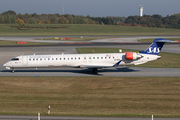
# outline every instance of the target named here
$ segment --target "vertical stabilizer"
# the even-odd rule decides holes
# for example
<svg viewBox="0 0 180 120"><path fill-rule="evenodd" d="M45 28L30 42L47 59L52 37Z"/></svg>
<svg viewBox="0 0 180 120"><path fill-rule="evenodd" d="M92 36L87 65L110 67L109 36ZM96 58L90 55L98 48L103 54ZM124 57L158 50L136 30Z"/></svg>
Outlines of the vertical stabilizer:
<svg viewBox="0 0 180 120"><path fill-rule="evenodd" d="M160 38L156 38L158 39L155 39L151 45L144 51L140 51L139 53L145 54L149 54L158 55L160 52L163 46L166 42L174 42L176 41L171 41L166 39Z"/></svg>

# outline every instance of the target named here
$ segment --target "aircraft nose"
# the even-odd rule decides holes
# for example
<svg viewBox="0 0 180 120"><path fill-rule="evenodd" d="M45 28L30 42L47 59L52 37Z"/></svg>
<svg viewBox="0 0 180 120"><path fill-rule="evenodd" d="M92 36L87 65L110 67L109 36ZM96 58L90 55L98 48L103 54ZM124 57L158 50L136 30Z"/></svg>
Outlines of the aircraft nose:
<svg viewBox="0 0 180 120"><path fill-rule="evenodd" d="M5 69L11 69L9 65L9 62L6 63L2 65L5 67L7 68Z"/></svg>
<svg viewBox="0 0 180 120"><path fill-rule="evenodd" d="M5 67L9 66L9 62L6 62L6 63L2 65Z"/></svg>
<svg viewBox="0 0 180 120"><path fill-rule="evenodd" d="M5 67L6 67L6 63L2 65L4 66Z"/></svg>

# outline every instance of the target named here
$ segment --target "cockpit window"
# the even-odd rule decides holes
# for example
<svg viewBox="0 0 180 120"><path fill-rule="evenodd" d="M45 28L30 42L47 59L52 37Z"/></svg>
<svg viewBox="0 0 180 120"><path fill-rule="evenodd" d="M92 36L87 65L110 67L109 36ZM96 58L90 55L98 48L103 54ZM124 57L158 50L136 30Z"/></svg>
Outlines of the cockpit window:
<svg viewBox="0 0 180 120"><path fill-rule="evenodd" d="M11 59L11 61L18 61L20 59L18 58L15 58Z"/></svg>

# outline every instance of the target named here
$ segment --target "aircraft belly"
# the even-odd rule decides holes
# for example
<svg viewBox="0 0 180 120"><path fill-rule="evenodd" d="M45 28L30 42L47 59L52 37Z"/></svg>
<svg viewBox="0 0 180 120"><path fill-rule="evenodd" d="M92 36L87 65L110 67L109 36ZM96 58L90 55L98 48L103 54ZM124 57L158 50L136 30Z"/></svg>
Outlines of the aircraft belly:
<svg viewBox="0 0 180 120"><path fill-rule="evenodd" d="M34 62L29 62L28 67L41 66L47 66L47 64L43 64L42 62L36 62L38 61Z"/></svg>

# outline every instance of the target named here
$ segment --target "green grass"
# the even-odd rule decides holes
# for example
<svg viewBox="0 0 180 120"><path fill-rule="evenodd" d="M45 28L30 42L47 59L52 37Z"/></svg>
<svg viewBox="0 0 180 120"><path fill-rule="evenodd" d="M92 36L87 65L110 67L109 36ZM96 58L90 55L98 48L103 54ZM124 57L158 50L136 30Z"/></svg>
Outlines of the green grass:
<svg viewBox="0 0 180 120"><path fill-rule="evenodd" d="M12 41L0 40L0 46L4 46L8 45L6 46L11 45L52 45L56 43L48 43L34 42L28 42L25 44L17 44L17 41Z"/></svg>
<svg viewBox="0 0 180 120"><path fill-rule="evenodd" d="M119 48L76 48L76 50L77 50L79 54L95 53L119 53ZM129 51L131 51L127 49L122 49L122 52ZM131 50L133 52L135 52L137 51Z"/></svg>
<svg viewBox="0 0 180 120"><path fill-rule="evenodd" d="M167 68L180 68L180 54L168 53L160 52L159 56L161 56L161 59L160 59L150 62L140 65L136 65L139 67L152 67ZM80 54L91 53L119 53L119 48L77 48L77 50ZM122 49L122 52L139 52L138 50Z"/></svg>
<svg viewBox="0 0 180 120"><path fill-rule="evenodd" d="M96 25L78 24L25 24L25 26L38 27L45 27L45 29L41 29L37 28L38 29L24 30L19 30L16 28L11 28L11 26L20 26L17 24L0 24L0 36L55 36L62 35L66 36L71 35L180 35L180 30L178 29L172 29L160 28L142 27L128 26L110 25ZM68 29L47 29L48 25L50 27L68 27Z"/></svg>
<svg viewBox="0 0 180 120"><path fill-rule="evenodd" d="M61 40L61 37L56 37L52 38L38 38L34 40L54 40L67 41L87 41L99 39L104 39L115 38L113 37L81 37L83 38L79 37L71 37L71 39ZM57 38L58 38L58 39L57 40Z"/></svg>
<svg viewBox="0 0 180 120"><path fill-rule="evenodd" d="M123 117L150 117L152 114L156 117L179 117L180 107L179 100L180 102L180 77L113 77L36 77L0 77L0 93L0 114L29 115L36 115L39 111L43 115L47 115L48 106L51 105L51 115L72 116L100 116Z"/></svg>

